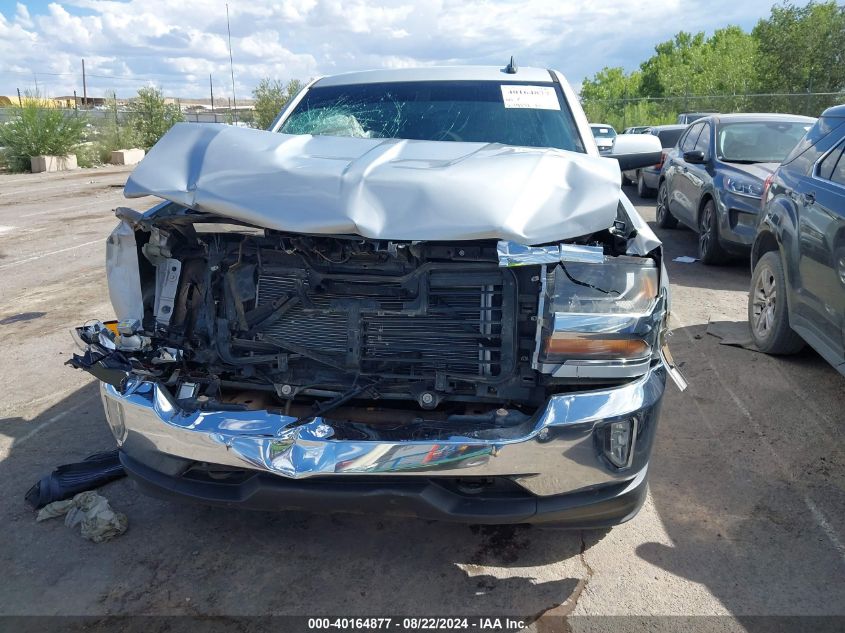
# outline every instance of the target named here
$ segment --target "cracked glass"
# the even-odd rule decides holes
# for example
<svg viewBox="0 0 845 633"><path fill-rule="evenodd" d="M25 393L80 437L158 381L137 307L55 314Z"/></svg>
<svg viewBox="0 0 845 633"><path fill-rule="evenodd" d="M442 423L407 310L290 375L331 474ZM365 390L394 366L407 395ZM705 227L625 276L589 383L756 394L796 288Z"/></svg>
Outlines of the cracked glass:
<svg viewBox="0 0 845 633"><path fill-rule="evenodd" d="M281 133L356 137L361 138L392 138L418 140L496 143L532 147L548 147L579 152L586 152L559 85L553 83L519 84L552 87L561 105L561 110L533 108L505 108L501 88L508 83L499 81L426 81L422 82L395 82L312 87L280 128Z"/></svg>

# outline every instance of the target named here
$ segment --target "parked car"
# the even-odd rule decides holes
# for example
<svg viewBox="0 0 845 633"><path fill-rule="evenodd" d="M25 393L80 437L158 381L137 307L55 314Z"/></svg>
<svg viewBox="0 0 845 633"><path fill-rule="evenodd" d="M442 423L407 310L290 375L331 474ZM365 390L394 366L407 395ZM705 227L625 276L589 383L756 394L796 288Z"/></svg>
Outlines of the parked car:
<svg viewBox="0 0 845 633"><path fill-rule="evenodd" d="M763 195L764 204L751 253L752 279L748 305L748 317L754 342L761 351L774 354L796 353L806 342L841 373L845 374L845 104L827 110L766 182Z"/></svg>
<svg viewBox="0 0 845 633"><path fill-rule="evenodd" d="M617 134L614 128L607 124L590 124L590 128L595 139L599 152L604 154L609 153L613 146Z"/></svg>
<svg viewBox="0 0 845 633"><path fill-rule="evenodd" d="M620 171L655 162L660 143L644 134L618 139L611 158L600 157L578 99L561 73L540 69L461 68L361 71L315 80L290 101L270 131L209 124L178 123L156 144L127 180L126 196L156 196L164 201L143 214L121 207L120 223L106 244L109 291L118 321L81 326L76 333L86 351L69 362L99 377L106 415L127 473L152 494L251 508L393 513L472 523L540 523L572 527L616 524L633 516L644 499L649 460L667 373L684 386L665 349L669 286L658 240L619 188Z"/></svg>
<svg viewBox="0 0 845 633"><path fill-rule="evenodd" d="M687 112L683 113L680 113L677 118L677 124L682 124L687 125L707 116L714 115L718 113L710 112Z"/></svg>
<svg viewBox="0 0 845 633"><path fill-rule="evenodd" d="M699 233L699 257L704 264L720 264L733 255L747 255L755 235L764 181L795 146L816 120L810 117L782 114L731 114L705 117L692 124L667 156L660 176L656 212L658 225L664 228L673 228L679 221Z"/></svg>
<svg viewBox="0 0 845 633"><path fill-rule="evenodd" d="M648 127L641 133L657 135L663 149L660 162L654 165L634 170L623 171L623 184L636 184L638 196L645 198L653 197L657 189L660 173L668 151L676 145L687 126L683 125L662 125Z"/></svg>
<svg viewBox="0 0 845 633"><path fill-rule="evenodd" d="M622 134L638 134L643 132L649 129L649 126L634 126L632 127L625 128Z"/></svg>

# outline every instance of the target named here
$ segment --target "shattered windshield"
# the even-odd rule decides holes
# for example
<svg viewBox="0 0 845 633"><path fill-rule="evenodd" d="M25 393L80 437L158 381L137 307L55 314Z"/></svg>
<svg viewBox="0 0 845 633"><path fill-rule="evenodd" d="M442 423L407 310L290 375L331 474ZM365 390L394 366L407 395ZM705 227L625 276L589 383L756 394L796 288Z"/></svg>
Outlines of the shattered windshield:
<svg viewBox="0 0 845 633"><path fill-rule="evenodd" d="M490 81L432 81L428 82L398 82L312 87L278 131L283 133L357 137L362 138L395 138L421 140L482 142L534 147L549 147L579 152L585 151L574 121L558 84Z"/></svg>

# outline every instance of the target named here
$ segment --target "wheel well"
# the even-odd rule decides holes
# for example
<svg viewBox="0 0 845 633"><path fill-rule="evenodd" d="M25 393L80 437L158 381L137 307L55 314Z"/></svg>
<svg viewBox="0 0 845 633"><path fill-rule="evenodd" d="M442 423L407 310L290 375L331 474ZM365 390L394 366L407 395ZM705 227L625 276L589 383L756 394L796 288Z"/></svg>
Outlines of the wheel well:
<svg viewBox="0 0 845 633"><path fill-rule="evenodd" d="M695 226L698 227L699 225L699 220L701 212L704 208L706 206L707 202L713 200L713 194L707 193L702 196L699 204L695 220Z"/></svg>
<svg viewBox="0 0 845 633"><path fill-rule="evenodd" d="M753 270L759 260L765 253L773 251L779 251L779 245L775 236L769 231L764 231L758 235L752 247L751 258L751 269Z"/></svg>

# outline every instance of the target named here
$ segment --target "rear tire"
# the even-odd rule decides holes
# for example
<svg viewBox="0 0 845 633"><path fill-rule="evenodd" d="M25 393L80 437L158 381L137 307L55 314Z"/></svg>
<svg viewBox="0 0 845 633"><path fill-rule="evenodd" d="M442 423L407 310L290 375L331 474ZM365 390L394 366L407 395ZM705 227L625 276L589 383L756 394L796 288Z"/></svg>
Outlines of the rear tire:
<svg viewBox="0 0 845 633"><path fill-rule="evenodd" d="M703 208L699 216L699 258L705 265L714 265L724 263L728 258L727 254L722 247L719 240L718 218L715 203L711 198Z"/></svg>
<svg viewBox="0 0 845 633"><path fill-rule="evenodd" d="M790 327L786 294L786 281L780 254L775 251L770 251L762 256L754 268L748 302L748 320L753 341L762 352L779 355L793 354L801 350L805 344L802 338Z"/></svg>
<svg viewBox="0 0 845 633"><path fill-rule="evenodd" d="M649 198L654 196L654 189L650 187L645 184L643 174L641 170L638 170L637 177L637 189L638 195L642 198Z"/></svg>
<svg viewBox="0 0 845 633"><path fill-rule="evenodd" d="M668 189L665 181L660 183L658 190L656 210L656 220L659 227L666 229L673 229L677 227L678 221L671 213L668 206Z"/></svg>

